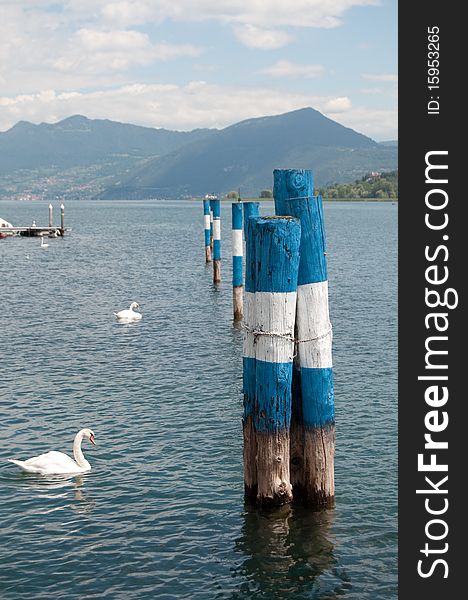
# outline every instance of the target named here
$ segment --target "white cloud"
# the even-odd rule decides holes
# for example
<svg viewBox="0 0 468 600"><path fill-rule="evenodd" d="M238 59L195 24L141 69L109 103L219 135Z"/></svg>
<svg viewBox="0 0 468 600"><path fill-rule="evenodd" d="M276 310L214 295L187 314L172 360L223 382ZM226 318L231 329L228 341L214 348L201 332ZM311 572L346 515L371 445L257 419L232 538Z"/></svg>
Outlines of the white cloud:
<svg viewBox="0 0 468 600"><path fill-rule="evenodd" d="M147 34L138 31L121 29L107 30L89 26L74 30L62 21L62 15L53 13L20 12L17 6L15 10L5 11L4 20L0 21L0 79L6 83L1 87L4 94L30 93L46 88L67 90L123 84L128 76L127 72L134 66L144 66L181 57L195 58L201 55L205 49L189 44L174 44L163 41L153 42Z"/></svg>
<svg viewBox="0 0 468 600"><path fill-rule="evenodd" d="M236 37L245 45L252 48L264 49L267 50L280 48L291 42L293 38L288 34L279 30L271 30L263 29L251 24L247 24L235 28Z"/></svg>
<svg viewBox="0 0 468 600"><path fill-rule="evenodd" d="M250 24L264 28L289 26L300 27L334 27L340 24L340 20L346 11L355 6L377 5L379 0L288 0L252 0L248 3L244 0L160 0L139 0L134 2L127 0L110 2L106 0L68 0L67 5L76 10L86 11L98 6L103 17L122 26L147 23L152 20L159 22L165 19L171 19L175 21L194 21L213 20L225 23L235 23Z"/></svg>
<svg viewBox="0 0 468 600"><path fill-rule="evenodd" d="M395 74L391 74L385 73L383 74L364 74L361 76L365 79L373 81L388 82L397 82L399 77Z"/></svg>
<svg viewBox="0 0 468 600"><path fill-rule="evenodd" d="M286 77L309 78L313 78L322 75L325 70L323 66L319 65L308 65L293 63L287 60L280 60L267 68L262 70L261 73L275 77Z"/></svg>
<svg viewBox="0 0 468 600"><path fill-rule="evenodd" d="M172 43L159 38L161 29L150 26L168 20L179 23L209 21L231 27L240 41L253 48L276 49L290 43L297 32L293 28L338 26L346 11L352 7L379 4L377 0L239 0L37 0L1 1L0 36L0 130L4 130L22 118L36 122L57 120L76 113L128 122L181 129L209 126L221 127L249 117L276 114L310 105L334 118L347 119L346 123L371 136L378 135L388 139L396 135L396 111L370 111L362 107L354 108L348 98L317 96L283 89L251 88L240 85L230 88L198 82L189 85L141 84L134 67L145 67L180 57L196 60L204 51L197 45ZM320 65L302 65L280 60L269 68L269 76L309 78L320 73ZM383 73L364 77L381 83L396 81L396 75ZM219 59L213 54L204 57L211 65ZM200 38L200 45L209 46L209 39ZM158 70L151 69L152 78L158 78Z"/></svg>
<svg viewBox="0 0 468 600"><path fill-rule="evenodd" d="M342 114L338 115L330 114L330 118L334 119L340 123L372 138L378 141L393 139L398 139L397 124L397 109L371 109L360 106L352 109Z"/></svg>
<svg viewBox="0 0 468 600"><path fill-rule="evenodd" d="M347 97L336 97L338 98L333 98L329 100L324 104L323 109L325 113L332 114L347 112L351 109L352 105L351 100Z"/></svg>
<svg viewBox="0 0 468 600"><path fill-rule="evenodd" d="M196 81L184 86L165 84L133 84L103 91L62 93L51 90L47 90L34 94L23 94L12 98L0 97L0 131L6 130L20 119L36 122L53 122L74 114L83 114L91 118L103 118L149 126L183 130L189 130L199 127L224 127L247 118L278 114L309 106L313 107L330 117L369 136L387 139L396 138L396 111L375 111L360 107L355 109L348 99L288 92L277 93L269 88L225 87L214 85L201 81Z"/></svg>

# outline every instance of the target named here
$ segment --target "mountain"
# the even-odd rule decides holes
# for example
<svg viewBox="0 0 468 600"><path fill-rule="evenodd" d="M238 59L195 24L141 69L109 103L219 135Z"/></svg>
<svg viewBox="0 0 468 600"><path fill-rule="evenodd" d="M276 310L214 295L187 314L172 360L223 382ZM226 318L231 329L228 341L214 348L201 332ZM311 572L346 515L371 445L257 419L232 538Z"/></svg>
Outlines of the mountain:
<svg viewBox="0 0 468 600"><path fill-rule="evenodd" d="M203 195L208 192L221 194L240 188L243 196L257 195L261 189L272 188L272 172L274 168L310 168L314 171L316 186L324 186L331 183L354 180L368 172L391 170L397 168L397 148L380 144L365 136L341 125L311 108L305 108L280 115L246 120L187 144L170 153L152 160L126 177L117 180L98 197L109 199L137 198L194 195Z"/></svg>
<svg viewBox="0 0 468 600"><path fill-rule="evenodd" d="M390 140L386 141L383 141L379 142L380 145L385 146L390 146L397 147L398 145L398 141L396 140Z"/></svg>
<svg viewBox="0 0 468 600"><path fill-rule="evenodd" d="M221 194L240 189L243 196L257 196L262 189L271 189L273 168L309 168L313 170L317 187L353 181L372 171L388 171L397 169L397 142L379 143L326 117L311 107L279 115L249 119L223 129L201 129L185 132L157 129L75 115L54 124L43 123L38 125L22 121L7 131L0 133L0 198L49 198L64 196L80 198L131 199L154 197L178 197L190 195L204 195L209 192Z"/></svg>
<svg viewBox="0 0 468 600"><path fill-rule="evenodd" d="M215 130L201 129L190 132L182 132L144 127L116 122L109 120L89 119L83 116L75 115L54 124L41 123L36 125L22 120L6 132L0 132L0 175L5 175L21 169L33 169L50 168L57 170L101 164L112 164L116 167L134 165L141 159L159 156L176 150L185 144L202 138L210 134Z"/></svg>

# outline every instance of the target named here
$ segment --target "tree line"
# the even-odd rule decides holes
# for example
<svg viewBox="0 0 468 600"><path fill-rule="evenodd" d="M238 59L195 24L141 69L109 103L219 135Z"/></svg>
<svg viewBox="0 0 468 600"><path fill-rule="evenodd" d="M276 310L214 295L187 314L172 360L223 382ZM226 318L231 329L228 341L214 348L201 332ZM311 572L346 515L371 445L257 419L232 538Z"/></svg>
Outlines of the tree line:
<svg viewBox="0 0 468 600"><path fill-rule="evenodd" d="M353 183L333 184L324 188L317 189L316 193L321 195L325 198L363 198L394 199L398 199L398 171L391 171L382 173L369 173Z"/></svg>

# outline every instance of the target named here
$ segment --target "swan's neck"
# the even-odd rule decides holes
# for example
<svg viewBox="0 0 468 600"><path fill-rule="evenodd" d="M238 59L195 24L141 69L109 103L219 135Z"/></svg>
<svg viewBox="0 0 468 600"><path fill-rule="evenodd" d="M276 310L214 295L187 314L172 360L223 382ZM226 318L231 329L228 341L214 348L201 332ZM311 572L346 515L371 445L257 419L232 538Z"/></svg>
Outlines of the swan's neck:
<svg viewBox="0 0 468 600"><path fill-rule="evenodd" d="M73 448L73 452L74 458L79 467L86 469L90 469L90 464L85 458L81 449L81 445L83 437L83 433L79 432L75 437Z"/></svg>

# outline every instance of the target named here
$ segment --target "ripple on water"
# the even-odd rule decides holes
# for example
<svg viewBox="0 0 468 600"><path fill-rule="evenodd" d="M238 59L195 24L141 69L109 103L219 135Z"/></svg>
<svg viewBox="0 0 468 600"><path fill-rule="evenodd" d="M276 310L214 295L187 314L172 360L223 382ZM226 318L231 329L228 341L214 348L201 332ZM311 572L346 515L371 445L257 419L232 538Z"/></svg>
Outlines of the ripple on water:
<svg viewBox="0 0 468 600"><path fill-rule="evenodd" d="M201 207L191 202L67 203L67 219L74 231L63 240L51 240L46 253L30 239L0 241L4 304L15 309L2 315L2 331L15 332L2 340L4 353L0 394L0 485L2 492L0 519L1 600L90 598L129 599L221 598L394 599L396 593L396 207L389 204L327 204L325 208L334 345L337 430L336 480L337 509L314 514L299 507L270 511L245 510L242 497L241 372L242 332L231 325L230 261L223 261L223 284L218 290L212 286L210 269L204 264ZM70 452L75 432L86 425L96 430L97 447L83 446L93 470L80 476L48 479L23 474L4 461L9 457L26 458L51 449ZM46 211L46 203L6 203L1 208L14 221L27 222ZM113 312L135 300L140 303L143 320L130 326L115 323ZM230 253L229 205L222 205L224 256ZM272 204L263 205L265 215Z"/></svg>

